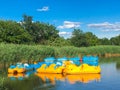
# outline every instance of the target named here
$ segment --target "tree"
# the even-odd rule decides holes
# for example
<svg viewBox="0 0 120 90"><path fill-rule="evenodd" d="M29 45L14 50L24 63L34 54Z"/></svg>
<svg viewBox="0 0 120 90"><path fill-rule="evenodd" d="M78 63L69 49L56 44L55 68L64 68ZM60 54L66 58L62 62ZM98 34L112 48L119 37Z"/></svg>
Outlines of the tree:
<svg viewBox="0 0 120 90"><path fill-rule="evenodd" d="M26 43L31 42L32 38L29 34L29 33L24 30L20 25L19 23L12 21L0 21L0 33L1 41L9 43L17 43L15 44Z"/></svg>
<svg viewBox="0 0 120 90"><path fill-rule="evenodd" d="M33 42L38 43L44 43L45 41L50 39L51 38L55 38L59 37L58 32L59 31L55 29L57 28L52 25L44 23L40 23L39 21L34 22L31 20L33 20L31 16L23 15L23 18L22 25L27 32L28 30L28 32L33 38Z"/></svg>
<svg viewBox="0 0 120 90"><path fill-rule="evenodd" d="M120 35L117 35L119 36L113 37L110 39L112 45L120 45Z"/></svg>
<svg viewBox="0 0 120 90"><path fill-rule="evenodd" d="M74 31L72 33L71 42L74 46L79 47L88 46L88 43L85 35L82 30L78 29L74 29Z"/></svg>
<svg viewBox="0 0 120 90"><path fill-rule="evenodd" d="M58 29L57 31L56 28L52 25L44 23L36 22L34 24L33 22L33 27L32 28L34 32L35 33L33 33L35 37L34 38L35 42L38 43L43 43L47 40L50 40L51 38L55 38L59 37L58 33Z"/></svg>
<svg viewBox="0 0 120 90"><path fill-rule="evenodd" d="M99 40L98 40L97 36L96 36L91 32L87 32L86 31L85 36L87 40L88 45L90 46L94 46L99 44Z"/></svg>
<svg viewBox="0 0 120 90"><path fill-rule="evenodd" d="M110 45L111 44L109 39L107 38L101 38L103 39L99 39L100 45Z"/></svg>
<svg viewBox="0 0 120 90"><path fill-rule="evenodd" d="M59 38L53 38L47 41L47 45L54 46L62 46L60 47L65 46L71 46L71 44L70 40L66 40L62 37L57 37Z"/></svg>

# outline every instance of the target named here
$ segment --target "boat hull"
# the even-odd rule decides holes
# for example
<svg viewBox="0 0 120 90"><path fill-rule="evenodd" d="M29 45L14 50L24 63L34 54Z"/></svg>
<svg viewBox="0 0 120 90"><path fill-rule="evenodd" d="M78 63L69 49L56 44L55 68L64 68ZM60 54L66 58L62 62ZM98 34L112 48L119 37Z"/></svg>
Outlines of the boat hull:
<svg viewBox="0 0 120 90"><path fill-rule="evenodd" d="M75 64L71 64L67 66L66 67L63 72L65 74L88 74L86 73L91 74L97 74L101 72L100 66L90 66L87 64L83 64L79 66L76 66Z"/></svg>

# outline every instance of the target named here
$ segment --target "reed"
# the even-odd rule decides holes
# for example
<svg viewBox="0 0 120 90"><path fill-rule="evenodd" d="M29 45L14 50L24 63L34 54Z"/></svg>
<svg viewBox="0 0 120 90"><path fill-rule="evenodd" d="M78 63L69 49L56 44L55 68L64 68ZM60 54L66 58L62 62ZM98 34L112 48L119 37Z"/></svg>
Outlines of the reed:
<svg viewBox="0 0 120 90"><path fill-rule="evenodd" d="M5 84L7 83L7 78L3 76L0 75L0 90L8 90L8 89Z"/></svg>
<svg viewBox="0 0 120 90"><path fill-rule="evenodd" d="M55 57L64 57L64 56L68 57L72 57L77 56L81 57L85 55L95 55L104 56L107 54L105 53L110 54L120 54L120 46L111 46L109 45L105 46L101 45L103 46L98 46L84 47L80 47L80 48L72 46L55 47L50 46L36 45L24 45L10 44L0 43L0 62L7 62L14 63L24 61L22 62L38 61L43 60L43 58L48 57L54 56Z"/></svg>

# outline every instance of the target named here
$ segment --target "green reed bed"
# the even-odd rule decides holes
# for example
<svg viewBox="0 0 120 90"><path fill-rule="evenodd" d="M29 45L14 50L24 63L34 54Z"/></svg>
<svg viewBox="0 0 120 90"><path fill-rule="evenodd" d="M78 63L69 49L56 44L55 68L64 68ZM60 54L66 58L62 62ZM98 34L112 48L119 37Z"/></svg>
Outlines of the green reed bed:
<svg viewBox="0 0 120 90"><path fill-rule="evenodd" d="M38 78L38 76L36 76L33 74L29 76L29 78L24 77L21 81L19 78L13 77L11 77L15 80L11 80L10 76L9 78L7 77L1 77L0 75L0 90L31 90L33 88L37 87L41 85L43 85L43 83L42 79Z"/></svg>
<svg viewBox="0 0 120 90"><path fill-rule="evenodd" d="M5 76L0 75L0 90L8 90L8 87L6 87L6 84L8 80L7 79Z"/></svg>
<svg viewBox="0 0 120 90"><path fill-rule="evenodd" d="M33 46L26 45L22 45L8 44L0 44L0 55L1 53L0 57L0 61L4 61L3 62L5 61L10 62L8 61L13 62L11 61L15 62L19 62L17 61L24 60L24 61L27 60L25 61L32 60L38 60L45 57L51 55L49 56L54 55L54 49L50 47L41 46L37 45Z"/></svg>
<svg viewBox="0 0 120 90"><path fill-rule="evenodd" d="M106 53L119 54L120 54L120 46L109 46L111 45L103 46L98 46L84 47L80 47L80 48L72 46L55 47L50 46L36 45L21 45L11 44L7 44L1 43L0 46L0 62L13 62L15 63L19 61L29 62L30 61L38 61L43 60L43 58L52 56L57 57L65 57L63 56L70 57L80 56L79 57L86 55L100 55L104 56Z"/></svg>

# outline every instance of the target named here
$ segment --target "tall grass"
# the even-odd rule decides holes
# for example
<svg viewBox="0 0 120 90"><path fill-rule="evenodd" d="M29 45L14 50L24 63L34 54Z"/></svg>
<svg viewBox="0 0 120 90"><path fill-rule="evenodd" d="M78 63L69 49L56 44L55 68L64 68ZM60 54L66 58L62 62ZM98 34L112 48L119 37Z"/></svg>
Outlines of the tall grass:
<svg viewBox="0 0 120 90"><path fill-rule="evenodd" d="M81 47L79 48L71 46L55 47L50 46L36 45L23 45L11 44L7 44L1 43L0 46L0 62L12 62L12 63L20 61L28 62L33 61L38 61L43 60L43 58L52 56L57 57L65 57L63 56L71 57L78 56L80 57L84 55L100 55L104 56L106 53L117 54L115 53L120 54L120 46L109 46L111 45L103 46L97 46L85 47Z"/></svg>
<svg viewBox="0 0 120 90"><path fill-rule="evenodd" d="M7 80L7 78L3 76L0 75L0 90L8 90L8 89L5 84L6 84Z"/></svg>

